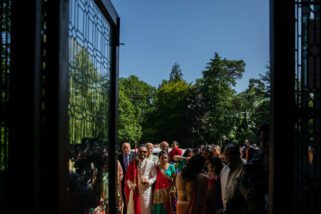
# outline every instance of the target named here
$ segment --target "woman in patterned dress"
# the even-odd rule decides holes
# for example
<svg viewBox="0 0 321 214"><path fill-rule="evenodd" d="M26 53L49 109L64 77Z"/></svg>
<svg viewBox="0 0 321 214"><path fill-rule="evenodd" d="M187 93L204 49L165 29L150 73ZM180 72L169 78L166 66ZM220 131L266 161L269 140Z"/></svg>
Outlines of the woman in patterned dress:
<svg viewBox="0 0 321 214"><path fill-rule="evenodd" d="M159 153L159 165L156 166L157 175L155 185L153 196L153 202L152 213L155 214L170 214L171 212L171 197L174 197L173 194L172 190L174 186L174 182L173 181L176 175L176 171L173 165L168 163L169 159L169 157L167 153L163 151Z"/></svg>

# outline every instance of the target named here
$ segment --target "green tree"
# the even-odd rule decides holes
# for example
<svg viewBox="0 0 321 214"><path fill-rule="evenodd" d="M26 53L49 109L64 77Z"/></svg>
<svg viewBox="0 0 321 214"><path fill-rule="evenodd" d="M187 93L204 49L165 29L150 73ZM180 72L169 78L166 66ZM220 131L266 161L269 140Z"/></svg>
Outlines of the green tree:
<svg viewBox="0 0 321 214"><path fill-rule="evenodd" d="M186 81L180 80L182 81L171 81L165 84L161 85L157 92L156 110L154 114L154 125L157 131L158 141L165 140L178 140L182 145L186 140L186 130L188 130L187 124L185 123L186 119L187 100L188 92L190 85Z"/></svg>
<svg viewBox="0 0 321 214"><path fill-rule="evenodd" d="M258 126L264 123L270 123L270 110L271 90L271 77L270 66L268 65L267 64L266 69L267 69L264 74L260 74L260 80L263 84L264 86L262 92L262 98L259 103L259 104L256 109L255 115L254 116L256 121L257 127L258 129ZM256 128L255 132L257 133L258 130Z"/></svg>
<svg viewBox="0 0 321 214"><path fill-rule="evenodd" d="M156 88L139 79L137 76L132 75L127 78L120 78L119 83L119 140L122 141L138 142L142 139L143 133L147 133L143 136L147 136L150 134L155 134L155 132L152 128L148 126L148 117L153 113L154 109L156 94Z"/></svg>
<svg viewBox="0 0 321 214"><path fill-rule="evenodd" d="M205 109L203 119L207 132L203 138L206 139L206 143L214 143L220 141L224 137L229 137L233 133L233 129L235 125L235 116L232 103L233 97L236 93L232 87L236 85L236 80L241 78L245 68L245 64L243 60L234 60L222 59L216 52L214 56L207 65L206 69L203 73L203 78L197 81L197 85L201 89L203 96L203 104Z"/></svg>
<svg viewBox="0 0 321 214"><path fill-rule="evenodd" d="M182 146L187 142L188 136L188 130L189 126L186 122L187 120L186 116L187 110L187 98L189 91L190 84L189 84L184 80L182 79L183 75L179 65L175 63L171 71L170 76L170 80L163 80L159 86L157 90L153 105L151 107L143 124L143 141L159 142L163 140L178 140Z"/></svg>
<svg viewBox="0 0 321 214"><path fill-rule="evenodd" d="M271 68L269 64L267 64L265 68L266 68L266 70L264 74L259 74L260 78L260 79L264 84L264 95L265 93L264 97L268 99L270 99L271 93Z"/></svg>
<svg viewBox="0 0 321 214"><path fill-rule="evenodd" d="M269 113L270 99L270 73L268 69L263 75L260 74L260 79L250 79L248 87L244 92L242 92L235 96L234 103L234 107L238 120L236 124L236 137L241 140L242 143L245 138L255 139L257 135L258 128L261 124L265 122L269 122L270 112ZM270 69L268 66L266 68Z"/></svg>
<svg viewBox="0 0 321 214"><path fill-rule="evenodd" d="M183 79L183 75L179 64L175 63L172 67L172 69L170 75L169 81L171 82L175 82L182 81Z"/></svg>
<svg viewBox="0 0 321 214"><path fill-rule="evenodd" d="M187 145L193 148L197 145L203 144L205 140L204 138L207 132L207 128L206 128L204 119L206 114L203 96L201 89L196 85L198 84L193 84L189 89L187 100L187 119L186 123L188 124L188 132L186 133L189 138L187 140Z"/></svg>
<svg viewBox="0 0 321 214"><path fill-rule="evenodd" d="M148 114L152 109L152 107L155 101L156 93L156 88L143 81L139 80L140 79L136 76L132 75L127 78L120 78L119 81L119 87L123 89L125 96L129 98L130 101L134 107L136 116L137 117L140 124L142 124L145 119L147 113Z"/></svg>
<svg viewBox="0 0 321 214"><path fill-rule="evenodd" d="M125 89L126 88L120 87L119 90L119 105L118 110L119 108L118 129L118 141L121 142L127 141L130 142L136 142L140 140L142 135L142 128L138 120L135 108L130 99L126 96Z"/></svg>

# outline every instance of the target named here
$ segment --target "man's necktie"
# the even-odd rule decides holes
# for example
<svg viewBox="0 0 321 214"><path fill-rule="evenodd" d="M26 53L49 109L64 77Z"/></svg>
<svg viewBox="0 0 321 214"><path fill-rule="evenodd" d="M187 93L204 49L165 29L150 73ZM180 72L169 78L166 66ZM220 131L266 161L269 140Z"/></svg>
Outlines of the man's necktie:
<svg viewBox="0 0 321 214"><path fill-rule="evenodd" d="M129 164L128 161L128 155L125 155L125 169L127 170Z"/></svg>

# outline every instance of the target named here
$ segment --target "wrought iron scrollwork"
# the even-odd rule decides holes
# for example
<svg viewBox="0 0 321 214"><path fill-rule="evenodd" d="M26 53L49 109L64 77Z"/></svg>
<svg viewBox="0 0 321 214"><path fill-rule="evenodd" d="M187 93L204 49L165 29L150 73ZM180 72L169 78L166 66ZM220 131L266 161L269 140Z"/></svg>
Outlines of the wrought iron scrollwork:
<svg viewBox="0 0 321 214"><path fill-rule="evenodd" d="M320 60L321 62L320 53L320 0L295 0L295 18L296 42L295 46L296 50L295 61L296 65L295 76L295 104L296 111L294 128L295 130L295 143L294 141L296 159L295 168L295 204L297 213L314 213L315 206L319 206L320 196L320 105L320 83L321 79Z"/></svg>
<svg viewBox="0 0 321 214"><path fill-rule="evenodd" d="M93 0L70 0L70 7L69 32L69 90L69 117L70 143L79 143L83 137L95 137L100 136L107 141L108 137L108 126L110 90L110 81L111 51L110 47L111 33L111 29L109 23L99 8Z"/></svg>

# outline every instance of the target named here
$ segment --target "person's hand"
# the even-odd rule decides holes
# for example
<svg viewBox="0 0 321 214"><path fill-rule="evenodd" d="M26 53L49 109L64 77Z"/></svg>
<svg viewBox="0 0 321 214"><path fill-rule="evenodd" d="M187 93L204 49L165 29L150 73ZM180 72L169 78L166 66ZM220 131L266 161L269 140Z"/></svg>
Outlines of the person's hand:
<svg viewBox="0 0 321 214"><path fill-rule="evenodd" d="M138 185L135 184L131 184L129 187L130 190L135 190L136 186Z"/></svg>
<svg viewBox="0 0 321 214"><path fill-rule="evenodd" d="M170 189L170 194L171 196L176 198L176 190L175 186L171 186L173 187Z"/></svg>
<svg viewBox="0 0 321 214"><path fill-rule="evenodd" d="M149 181L145 178L143 178L142 183L143 184L146 186L149 185Z"/></svg>

